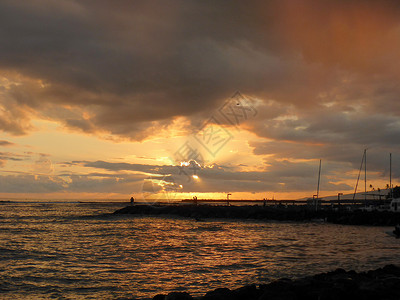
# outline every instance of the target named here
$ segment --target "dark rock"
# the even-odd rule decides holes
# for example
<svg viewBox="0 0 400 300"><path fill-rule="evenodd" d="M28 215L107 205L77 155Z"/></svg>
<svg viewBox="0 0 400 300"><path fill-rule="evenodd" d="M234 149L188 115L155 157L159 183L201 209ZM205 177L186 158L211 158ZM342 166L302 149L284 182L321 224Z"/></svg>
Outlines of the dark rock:
<svg viewBox="0 0 400 300"><path fill-rule="evenodd" d="M345 274L346 272L344 269L340 268L339 268L334 271L330 273L327 274Z"/></svg>
<svg viewBox="0 0 400 300"><path fill-rule="evenodd" d="M297 298L296 294L294 291L294 285L292 280L285 278L284 278L274 281L267 285L263 285L259 287L262 292L262 296L261 294L260 300L275 299L296 300Z"/></svg>
<svg viewBox="0 0 400 300"><path fill-rule="evenodd" d="M390 289L398 289L399 293L400 291L400 278L392 276L393 277L389 277L384 280L384 284L385 288Z"/></svg>
<svg viewBox="0 0 400 300"><path fill-rule="evenodd" d="M317 283L315 279L310 277L306 277L308 278L304 278L294 281L292 286L293 290L297 297L297 299L306 300L310 299L309 295L312 289L316 294L320 294L320 291L323 290L323 287Z"/></svg>
<svg viewBox="0 0 400 300"><path fill-rule="evenodd" d="M257 289L256 285L249 285L247 286L246 286L233 290L230 295L230 299L235 300L240 300L244 299L248 300L257 299L261 296L262 292L258 289Z"/></svg>
<svg viewBox="0 0 400 300"><path fill-rule="evenodd" d="M151 299L153 300L165 300L166 295L162 294L158 294Z"/></svg>
<svg viewBox="0 0 400 300"><path fill-rule="evenodd" d="M170 292L165 298L165 300L191 300L194 298L191 295L186 292Z"/></svg>
<svg viewBox="0 0 400 300"><path fill-rule="evenodd" d="M351 270L347 272L348 275L353 276L357 276L357 272L353 270Z"/></svg>
<svg viewBox="0 0 400 300"><path fill-rule="evenodd" d="M374 225L393 226L400 223L400 213L386 211L382 212L374 211L376 212L355 211L351 212L343 211L334 211L326 210L316 211L310 210L307 206L295 205L286 207L238 206L191 205L150 205L136 204L133 206L128 206L114 212L114 214L158 215L165 215L178 216L190 218L223 218L246 219L280 220L283 221L308 221L314 219L323 219L333 223L356 225Z"/></svg>
<svg viewBox="0 0 400 300"><path fill-rule="evenodd" d="M268 291L270 290L266 291L257 299L260 300L298 300L297 295L292 291L282 291L278 292L274 291Z"/></svg>
<svg viewBox="0 0 400 300"><path fill-rule="evenodd" d="M282 279L276 280L272 282L268 285L262 287L267 288L270 290L280 291L283 290L291 289L293 285L293 281L291 279L283 278Z"/></svg>
<svg viewBox="0 0 400 300"><path fill-rule="evenodd" d="M202 297L197 299L208 300L356 300L373 300L377 299L384 300L400 300L400 268L393 265L388 265L382 268L372 271L358 273L354 271L347 272L341 269L296 280L285 279L281 279L268 284L258 286L254 285L245 286L234 290L226 288L221 288L207 293ZM188 293L171 293L166 296L162 295L158 295L152 300L188 300L193 299Z"/></svg>
<svg viewBox="0 0 400 300"><path fill-rule="evenodd" d="M231 292L230 289L226 288L219 288L212 291L208 292L200 299L209 300L227 300L231 299L230 296Z"/></svg>
<svg viewBox="0 0 400 300"><path fill-rule="evenodd" d="M387 273L392 274L397 276L400 277L400 268L392 264L388 265L387 265L382 269Z"/></svg>

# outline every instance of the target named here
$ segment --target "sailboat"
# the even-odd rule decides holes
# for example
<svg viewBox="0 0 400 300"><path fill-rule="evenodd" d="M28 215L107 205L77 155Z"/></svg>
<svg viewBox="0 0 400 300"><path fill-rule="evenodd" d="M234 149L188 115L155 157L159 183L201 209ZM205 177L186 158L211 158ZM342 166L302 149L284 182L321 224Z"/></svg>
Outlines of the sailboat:
<svg viewBox="0 0 400 300"><path fill-rule="evenodd" d="M392 155L390 152L390 176L389 193L384 202L385 203L375 204L367 206L367 195L375 195L377 194L367 193L367 173L366 160L367 152L366 154L367 149L364 149L364 151L360 168L353 196L353 202L355 202L356 195L361 173L364 166L364 207L360 209L367 211L376 211L374 210L382 211L387 211L400 212L400 187L393 188L392 183ZM378 195L380 200L380 192Z"/></svg>
<svg viewBox="0 0 400 300"><path fill-rule="evenodd" d="M391 177L392 178L391 170L392 172L392 155L390 152L390 187L389 185L390 191L391 200L390 205L390 211L397 212L400 210L400 187L396 187L394 188L393 189ZM397 224L392 232L387 232L388 234L397 237L395 238L400 238L400 224Z"/></svg>
<svg viewBox="0 0 400 300"><path fill-rule="evenodd" d="M367 210L372 208L367 208L367 169L366 165L367 159L366 154L367 149L364 149L363 155L359 172L353 196L353 202L354 204L357 193L357 190L360 178L361 172L364 165L364 186L365 184L364 193L364 210Z"/></svg>
<svg viewBox="0 0 400 300"><path fill-rule="evenodd" d="M390 195L391 199L390 206L390 211L396 212L400 211L400 187L397 187L393 188L391 180L392 176L391 172L392 170L392 156L390 152L390 187L389 185L390 191Z"/></svg>
<svg viewBox="0 0 400 300"><path fill-rule="evenodd" d="M396 187L398 188L395 188L392 195L392 199L390 203L390 211L396 212L400 212L400 188Z"/></svg>

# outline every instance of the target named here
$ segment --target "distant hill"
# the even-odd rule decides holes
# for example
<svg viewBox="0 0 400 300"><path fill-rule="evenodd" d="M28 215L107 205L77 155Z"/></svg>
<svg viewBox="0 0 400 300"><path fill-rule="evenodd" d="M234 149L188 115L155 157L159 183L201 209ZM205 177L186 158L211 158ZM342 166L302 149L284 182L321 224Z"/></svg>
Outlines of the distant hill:
<svg viewBox="0 0 400 300"><path fill-rule="evenodd" d="M377 190L371 191L367 191L367 200L378 200L380 199L379 195L381 195L381 199L385 199L388 194L389 194L390 190L391 189L380 189L379 191ZM337 193L336 195L328 196L322 196L321 199L324 200L335 200L338 198ZM363 192L357 192L356 195L355 199L360 200L364 199L365 197L365 193ZM350 194L345 194L340 196L340 199L353 199L353 197L354 193L348 193ZM307 199L309 198L304 198Z"/></svg>

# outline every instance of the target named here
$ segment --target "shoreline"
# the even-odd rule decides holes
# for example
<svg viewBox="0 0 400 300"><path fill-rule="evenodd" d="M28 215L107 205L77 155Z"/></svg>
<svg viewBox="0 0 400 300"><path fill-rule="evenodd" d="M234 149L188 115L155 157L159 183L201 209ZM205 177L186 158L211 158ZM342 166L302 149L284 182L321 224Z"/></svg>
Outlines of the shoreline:
<svg viewBox="0 0 400 300"><path fill-rule="evenodd" d="M207 219L261 220L262 221L289 221L300 222L325 221L329 223L347 225L389 226L394 226L400 223L400 213L385 211L364 211L358 210L350 212L346 211L321 210L316 211L304 206L275 207L251 206L224 206L202 205L148 205L136 204L131 206L127 206L114 212L115 215L125 214L134 215L169 216L177 216L187 218L191 218L200 221Z"/></svg>
<svg viewBox="0 0 400 300"><path fill-rule="evenodd" d="M341 269L293 280L284 278L274 281L268 284L252 285L248 285L237 289L231 290L227 288L220 288L206 292L203 296L197 297L192 297L188 292L173 292L166 294L158 294L151 299L154 300L250 300L301 300L305 299L336 300L356 299L365 300L380 299L393 300L400 299L400 267L393 265L387 265L382 268L363 272L347 271Z"/></svg>

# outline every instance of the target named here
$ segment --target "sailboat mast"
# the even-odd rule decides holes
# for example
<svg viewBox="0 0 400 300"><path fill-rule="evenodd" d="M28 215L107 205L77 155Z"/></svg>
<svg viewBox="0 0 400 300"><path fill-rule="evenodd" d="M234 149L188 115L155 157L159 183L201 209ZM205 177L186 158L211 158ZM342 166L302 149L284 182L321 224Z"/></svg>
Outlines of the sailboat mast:
<svg viewBox="0 0 400 300"><path fill-rule="evenodd" d="M364 151L360 167L356 183L355 190L353 196L353 203L354 203L358 187L360 177L364 161L365 153L365 149Z"/></svg>
<svg viewBox="0 0 400 300"><path fill-rule="evenodd" d="M367 161L366 150L368 149L364 149L364 165L365 177L364 175L365 179L365 191L364 195L365 205L366 207L367 191Z"/></svg>
<svg viewBox="0 0 400 300"><path fill-rule="evenodd" d="M318 205L319 192L320 182L321 166L321 161L323 160L320 159L319 167L318 182L317 189L316 204L315 202L316 206L316 211L318 207Z"/></svg>
<svg viewBox="0 0 400 300"><path fill-rule="evenodd" d="M390 187L390 193L391 197L393 197L392 192L392 153L390 153L390 184L389 189Z"/></svg>

